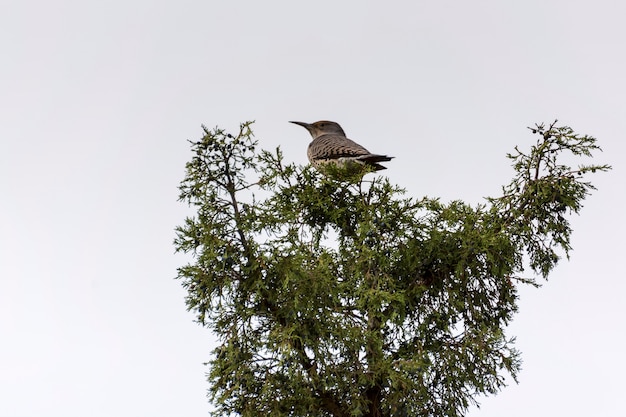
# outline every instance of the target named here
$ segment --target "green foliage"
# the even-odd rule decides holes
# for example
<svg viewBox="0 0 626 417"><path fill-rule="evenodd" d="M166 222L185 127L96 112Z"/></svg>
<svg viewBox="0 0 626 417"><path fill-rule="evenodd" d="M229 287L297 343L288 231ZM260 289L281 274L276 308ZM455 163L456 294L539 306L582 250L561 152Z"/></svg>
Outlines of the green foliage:
<svg viewBox="0 0 626 417"><path fill-rule="evenodd" d="M558 261L558 249L569 251L570 227L566 217L567 210L578 212L592 185L581 180L583 174L610 169L607 165L573 168L557 163L557 157L565 152L589 157L597 147L593 138L576 136L570 128L538 125L531 130L541 138L528 154L518 150L510 156L516 175L501 197L488 199L489 204L472 207L458 200L445 205L436 199L412 199L382 176L367 181L349 172L323 176L310 167L285 165L280 150L257 152L249 123L243 123L237 137L215 128L191 146L194 154L180 188L180 198L198 211L177 229L176 250L194 254L194 262L179 269L179 277L188 291L187 306L196 312L201 323L211 328L221 340L210 363L211 397L217 408L216 415L267 416L461 416L478 395L497 393L505 384L506 374L515 378L520 367L519 354L503 331L517 309L517 284L535 282L520 277L526 253L532 269L546 276Z"/></svg>
<svg viewBox="0 0 626 417"><path fill-rule="evenodd" d="M559 259L556 249L561 248L567 256L571 248L569 244L571 231L566 215L570 212L578 213L582 207L582 201L595 187L589 182L582 180L584 174L610 170L610 165L580 165L575 169L556 160L565 153L575 156L591 157L593 151L600 150L595 138L588 136L579 136L569 127L555 127L556 121L547 127L543 124L536 125L531 131L540 137L527 155L515 147L515 153L506 155L512 160L516 174L512 182L503 189L503 197L489 199L503 226L519 248L524 247L529 255L531 268L546 277L554 267Z"/></svg>

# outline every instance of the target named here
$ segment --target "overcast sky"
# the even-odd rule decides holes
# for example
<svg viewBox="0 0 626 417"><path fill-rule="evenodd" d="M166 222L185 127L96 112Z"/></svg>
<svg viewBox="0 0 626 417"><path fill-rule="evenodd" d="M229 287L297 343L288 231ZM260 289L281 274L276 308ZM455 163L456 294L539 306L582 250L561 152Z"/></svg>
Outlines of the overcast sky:
<svg viewBox="0 0 626 417"><path fill-rule="evenodd" d="M189 211L177 201L177 187L191 154L187 140L201 138L201 124L235 131L241 121L256 120L255 135L264 149L282 148L288 161L306 164L307 132L286 121L339 121L348 135L374 152L397 156L383 173L414 197L430 196L478 203L507 183L513 173L504 155L516 145L528 147L535 139L525 127L554 120L597 138L604 151L594 162L612 164L615 170L592 177L599 190L587 200L581 215L573 218L572 260L560 264L543 288L521 290L520 310L507 334L516 336L524 361L519 385L512 384L499 395L481 399L482 407L469 413L471 417L584 416L623 416L626 275L624 271L626 183L624 133L626 129L626 3L618 1L314 1L57 1L1 0L0 15L0 417L205 416L209 409L204 365L215 342L209 331L198 326L184 304L184 291L174 277L188 257L173 254L174 229Z"/></svg>

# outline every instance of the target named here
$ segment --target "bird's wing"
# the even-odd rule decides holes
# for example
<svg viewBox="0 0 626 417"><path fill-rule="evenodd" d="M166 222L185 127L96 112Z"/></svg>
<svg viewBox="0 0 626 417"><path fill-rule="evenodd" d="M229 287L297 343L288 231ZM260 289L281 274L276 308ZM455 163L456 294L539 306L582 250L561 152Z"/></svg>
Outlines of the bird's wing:
<svg viewBox="0 0 626 417"><path fill-rule="evenodd" d="M362 146L344 136L331 134L327 134L317 137L309 146L309 153L313 159L332 159L346 157L355 157L367 155L370 155L370 152Z"/></svg>

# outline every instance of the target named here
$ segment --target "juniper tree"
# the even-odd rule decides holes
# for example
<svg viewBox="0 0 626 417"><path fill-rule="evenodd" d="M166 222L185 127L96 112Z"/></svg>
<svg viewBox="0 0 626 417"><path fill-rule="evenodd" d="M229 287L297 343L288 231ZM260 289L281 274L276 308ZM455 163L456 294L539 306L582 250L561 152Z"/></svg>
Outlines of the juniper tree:
<svg viewBox="0 0 626 417"><path fill-rule="evenodd" d="M202 324L213 330L220 341L209 363L210 396L219 416L461 416L479 395L496 393L504 386L507 374L515 379L520 367L520 354L504 331L517 309L517 286L538 284L526 268L545 278L570 248L569 214L578 212L593 186L584 174L611 169L606 165L582 165L574 168L560 162L563 154L588 157L599 148L594 137L577 135L570 127L537 125L530 130L538 139L528 152L518 148L510 155L515 176L500 195L474 207L458 200L446 203L430 198L414 198L382 176L322 175L312 168L286 163L280 150L259 150L248 121L234 137L221 129L205 129L202 139L191 143L193 154L180 187L180 198L197 212L177 228L176 250L193 254L193 261L179 269L179 277L188 292L186 303Z"/></svg>

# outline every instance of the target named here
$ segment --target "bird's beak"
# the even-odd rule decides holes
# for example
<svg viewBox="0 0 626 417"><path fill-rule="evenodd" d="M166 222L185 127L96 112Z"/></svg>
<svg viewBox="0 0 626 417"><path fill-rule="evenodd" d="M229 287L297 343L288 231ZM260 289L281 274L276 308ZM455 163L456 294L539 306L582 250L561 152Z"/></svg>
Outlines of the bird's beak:
<svg viewBox="0 0 626 417"><path fill-rule="evenodd" d="M296 121L290 121L290 123L296 124L301 126L308 130L310 130L310 124L302 122Z"/></svg>

